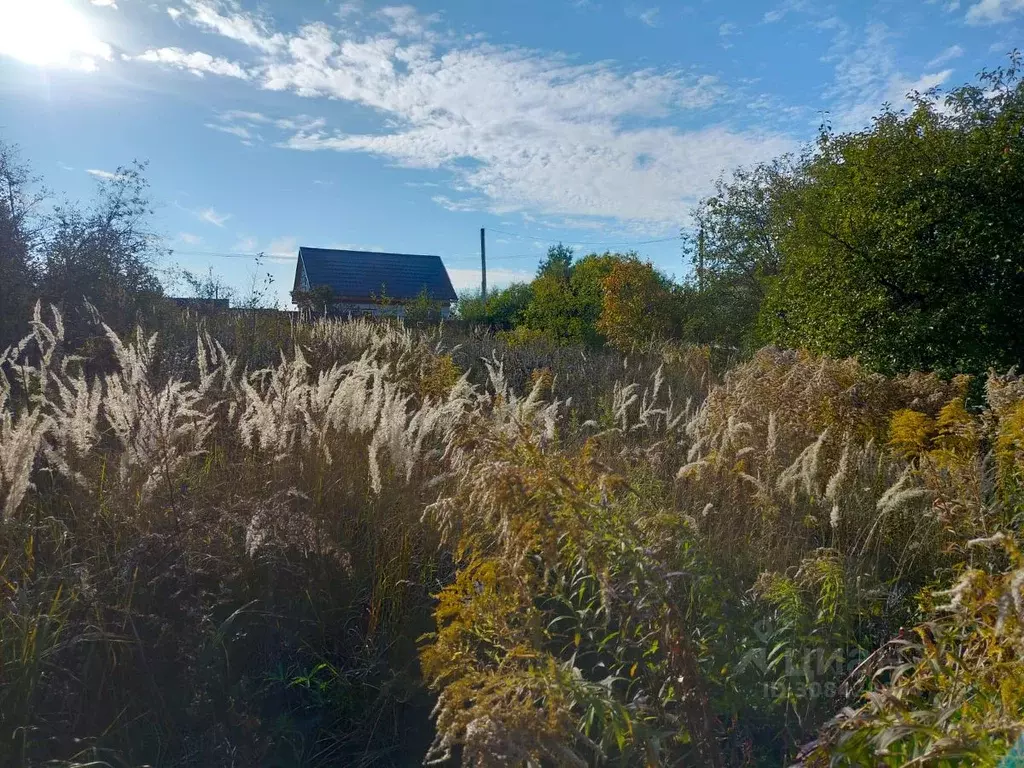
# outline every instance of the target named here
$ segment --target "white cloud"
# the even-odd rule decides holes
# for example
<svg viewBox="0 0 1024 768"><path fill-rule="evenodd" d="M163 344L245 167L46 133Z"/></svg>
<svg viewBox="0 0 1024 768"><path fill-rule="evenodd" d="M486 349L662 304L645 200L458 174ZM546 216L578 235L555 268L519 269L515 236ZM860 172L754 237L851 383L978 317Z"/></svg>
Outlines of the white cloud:
<svg viewBox="0 0 1024 768"><path fill-rule="evenodd" d="M282 237L271 241L263 251L267 256L287 260L295 260L297 256L299 246L297 237L291 236L287 237Z"/></svg>
<svg viewBox="0 0 1024 768"><path fill-rule="evenodd" d="M248 146L264 141L260 128L271 127L284 131L300 131L307 132L325 128L326 122L321 118L314 118L307 115L300 115L288 118L273 118L256 111L231 110L218 113L217 122L204 124L208 128L235 136Z"/></svg>
<svg viewBox="0 0 1024 768"><path fill-rule="evenodd" d="M104 7L108 7L115 10L119 7L118 6L115 0L91 0L91 4L95 6Z"/></svg>
<svg viewBox="0 0 1024 768"><path fill-rule="evenodd" d="M223 228L227 220L231 218L231 214L224 214L218 213L214 208L206 208L195 213L201 221Z"/></svg>
<svg viewBox="0 0 1024 768"><path fill-rule="evenodd" d="M362 8L362 4L359 2L349 1L351 2L342 2L339 7L336 14L340 19L345 19L360 12Z"/></svg>
<svg viewBox="0 0 1024 768"><path fill-rule="evenodd" d="M966 19L968 24L977 25L982 25L1008 22L1013 14L1024 11L1024 0L980 0L968 9Z"/></svg>
<svg viewBox="0 0 1024 768"><path fill-rule="evenodd" d="M734 23L730 22L720 24L718 32L719 36L726 37L737 34L738 30L738 26Z"/></svg>
<svg viewBox="0 0 1024 768"><path fill-rule="evenodd" d="M659 26L660 7L639 8L631 6L626 9L627 15L640 21L644 24L650 27L655 27Z"/></svg>
<svg viewBox="0 0 1024 768"><path fill-rule="evenodd" d="M390 31L399 37L422 38L435 38L431 27L440 21L439 14L422 15L411 5L383 7L377 13L389 23Z"/></svg>
<svg viewBox="0 0 1024 768"><path fill-rule="evenodd" d="M763 23L774 23L780 21L790 13L808 10L808 4L807 0L784 0L780 5L764 14L762 18Z"/></svg>
<svg viewBox="0 0 1024 768"><path fill-rule="evenodd" d="M202 238L199 236L185 232L183 232L178 235L177 239L184 244L192 246L199 246L202 242Z"/></svg>
<svg viewBox="0 0 1024 768"><path fill-rule="evenodd" d="M514 282L530 282L534 276L534 272L504 268L494 268L488 265L487 278L489 288L502 288ZM458 292L479 290L481 286L481 274L479 269L446 267L454 288Z"/></svg>
<svg viewBox="0 0 1024 768"><path fill-rule="evenodd" d="M964 55L965 51L960 45L953 45L943 51L936 56L925 65L928 68L936 67L960 57Z"/></svg>
<svg viewBox="0 0 1024 768"><path fill-rule="evenodd" d="M177 21L180 16L184 13L181 9L174 7L168 7L166 10L168 14L173 21Z"/></svg>
<svg viewBox="0 0 1024 768"><path fill-rule="evenodd" d="M265 245L261 245L260 240L253 236L242 236L231 248L233 254L255 256L261 253L267 261L288 264L294 264L297 256L299 246L297 237L293 236L282 237L274 239Z"/></svg>
<svg viewBox="0 0 1024 768"><path fill-rule="evenodd" d="M231 135L235 136L241 139L244 145L251 145L253 136L249 129L244 126L238 125L226 125L214 123L205 123L205 127Z"/></svg>
<svg viewBox="0 0 1024 768"><path fill-rule="evenodd" d="M276 144L296 150L371 153L403 166L451 171L458 198L446 196L438 202L458 208L603 217L625 222L681 222L690 203L704 193L722 170L772 157L796 146L790 138L764 129L734 129L721 124L691 131L671 125L683 115L713 106L726 98L726 89L715 77L677 69L628 69L610 62L582 64L566 56L470 39L429 40L431 18L414 15L404 6L391 7L375 18L387 28L375 34L356 34L320 23L308 24L286 37L232 3L188 0L186 20L237 41L247 40L255 60L244 65L251 81L268 90L338 100L370 108L381 118L377 129L357 134L328 129L323 121L306 116L275 118L258 113L225 113L216 124L276 132Z"/></svg>
<svg viewBox="0 0 1024 768"><path fill-rule="evenodd" d="M888 103L897 109L908 105L907 95L915 91L922 93L944 84L952 73L951 69L934 72L926 72L915 77L906 75L896 67L888 28L882 23L868 24L864 39L854 46L845 27L840 31L830 60L836 61L836 80L827 94L836 100L834 125L841 130L857 130L865 127L874 115L879 114L882 103Z"/></svg>
<svg viewBox="0 0 1024 768"><path fill-rule="evenodd" d="M242 236L231 249L234 253L255 254L258 248L258 239L251 236Z"/></svg>
<svg viewBox="0 0 1024 768"><path fill-rule="evenodd" d="M98 179L105 181L111 181L119 178L118 174L104 170L96 169L87 169L86 173Z"/></svg>
<svg viewBox="0 0 1024 768"><path fill-rule="evenodd" d="M187 71L200 77L207 73L217 75L241 79L248 79L249 75L243 67L237 63L202 52L188 52L176 47L164 48L148 50L134 58L139 61L155 63Z"/></svg>
<svg viewBox="0 0 1024 768"><path fill-rule="evenodd" d="M266 22L255 15L243 12L236 0L184 0L190 12L189 20L196 25L251 47L271 53L281 50L285 45L284 35L270 32Z"/></svg>

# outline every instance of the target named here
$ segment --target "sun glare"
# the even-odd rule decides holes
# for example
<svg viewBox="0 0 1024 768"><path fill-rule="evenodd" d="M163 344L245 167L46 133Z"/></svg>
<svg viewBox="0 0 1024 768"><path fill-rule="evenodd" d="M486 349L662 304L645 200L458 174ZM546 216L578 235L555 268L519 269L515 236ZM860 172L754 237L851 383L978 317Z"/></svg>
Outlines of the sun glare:
<svg viewBox="0 0 1024 768"><path fill-rule="evenodd" d="M97 68L97 59L110 60L112 55L110 46L98 39L85 18L66 0L0 0L0 55L6 55L26 63L43 67L70 68L91 71Z"/></svg>

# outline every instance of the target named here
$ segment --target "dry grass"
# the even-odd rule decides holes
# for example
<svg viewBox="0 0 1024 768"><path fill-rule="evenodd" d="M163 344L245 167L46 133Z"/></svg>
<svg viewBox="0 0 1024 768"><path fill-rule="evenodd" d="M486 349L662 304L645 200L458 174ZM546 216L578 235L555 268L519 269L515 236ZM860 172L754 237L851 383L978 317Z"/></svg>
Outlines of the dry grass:
<svg viewBox="0 0 1024 768"><path fill-rule="evenodd" d="M969 382L917 375L891 379L866 373L857 364L768 349L726 373L710 350L669 345L618 353L512 346L487 337L358 321L297 325L256 318L228 328L187 319L166 322L162 336L94 333L85 359L65 351L60 318L37 310L29 337L0 356L0 723L0 751L12 764L101 761L111 765L412 765L428 759L473 764L783 764L845 705L853 708L826 729L815 759L877 760L937 756L948 745L986 761L1021 730L1020 698L996 679L1016 680L1021 587L1014 559L1024 463L1024 393L1016 376L990 378L987 408L967 408ZM812 670L787 666L793 655L834 654L861 659L918 623L969 657L934 684L929 642L906 648L902 679L849 676L847 666ZM886 753L878 746L904 722L884 691L926 713L959 705L958 718L933 720ZM945 607L927 595L957 583ZM967 545L974 540L998 541L1003 549ZM964 710L966 690L984 691Z"/></svg>

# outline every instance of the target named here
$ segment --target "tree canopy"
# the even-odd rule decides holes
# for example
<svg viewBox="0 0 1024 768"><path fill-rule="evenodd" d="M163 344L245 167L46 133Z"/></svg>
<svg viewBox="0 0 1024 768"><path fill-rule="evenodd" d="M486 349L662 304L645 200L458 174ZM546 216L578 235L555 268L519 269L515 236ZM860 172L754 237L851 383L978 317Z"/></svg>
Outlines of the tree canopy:
<svg viewBox="0 0 1024 768"><path fill-rule="evenodd" d="M856 356L875 369L890 372L912 369L982 373L990 366L1004 369L1024 361L1024 112L1024 92L1015 63L1009 69L983 74L980 85L958 89L939 102L931 95L916 95L914 109L907 115L887 108L866 131L838 135L823 130L814 155L799 168L799 176L776 204L781 265L760 316L764 332L773 341L838 356Z"/></svg>

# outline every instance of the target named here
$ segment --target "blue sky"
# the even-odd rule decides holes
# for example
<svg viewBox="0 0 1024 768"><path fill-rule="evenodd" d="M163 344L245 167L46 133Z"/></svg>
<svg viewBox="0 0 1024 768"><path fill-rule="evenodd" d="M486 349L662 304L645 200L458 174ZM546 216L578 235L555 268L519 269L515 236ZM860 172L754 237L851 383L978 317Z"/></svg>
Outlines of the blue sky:
<svg viewBox="0 0 1024 768"><path fill-rule="evenodd" d="M479 283L479 227L488 228L488 272L491 285L530 276L548 242L579 242L578 250L634 247L671 275L684 273L677 236L692 206L721 172L797 149L813 136L825 113L838 128L862 127L885 101L899 104L908 90L960 84L996 64L1024 37L1024 0L686 0L465 0L397 5L365 0L0 0L0 137L17 144L51 188L73 199L89 198L98 179L136 158L147 161L157 211L154 225L174 252L168 261L199 272L211 267L241 290L250 282L253 260L236 256L265 251L281 302L286 301L298 245L440 254L459 289Z"/></svg>

